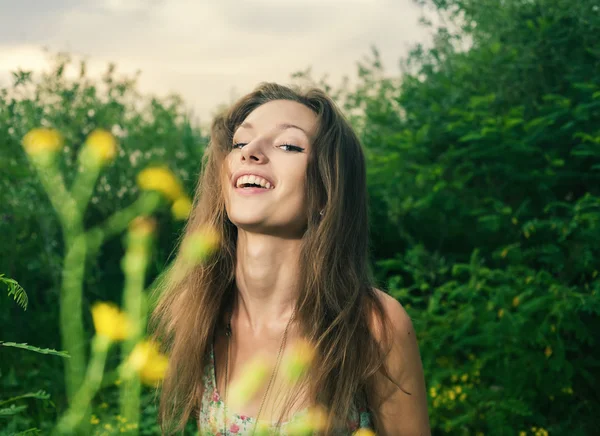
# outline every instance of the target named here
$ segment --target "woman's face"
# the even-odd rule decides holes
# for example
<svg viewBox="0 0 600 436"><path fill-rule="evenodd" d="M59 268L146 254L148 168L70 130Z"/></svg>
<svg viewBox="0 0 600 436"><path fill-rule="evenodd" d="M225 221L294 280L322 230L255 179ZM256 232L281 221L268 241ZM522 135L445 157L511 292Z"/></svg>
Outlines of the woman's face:
<svg viewBox="0 0 600 436"><path fill-rule="evenodd" d="M252 232L272 234L285 237L301 237L307 221L307 210L305 193L306 171L311 149L311 140L316 129L317 119L314 112L302 104L286 100L276 100L261 105L248 115L244 121L234 133L231 152L226 159L223 184L226 209L230 220L239 228Z"/></svg>

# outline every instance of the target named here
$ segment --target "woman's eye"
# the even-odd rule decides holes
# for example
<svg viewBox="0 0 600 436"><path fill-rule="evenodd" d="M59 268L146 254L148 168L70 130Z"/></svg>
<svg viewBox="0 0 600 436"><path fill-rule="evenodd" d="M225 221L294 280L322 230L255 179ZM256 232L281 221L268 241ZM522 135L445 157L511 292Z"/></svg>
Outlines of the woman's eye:
<svg viewBox="0 0 600 436"><path fill-rule="evenodd" d="M234 143L232 147L232 149L240 149L248 143Z"/></svg>
<svg viewBox="0 0 600 436"><path fill-rule="evenodd" d="M305 149L291 144L283 144L278 147L286 151L303 152L304 150Z"/></svg>

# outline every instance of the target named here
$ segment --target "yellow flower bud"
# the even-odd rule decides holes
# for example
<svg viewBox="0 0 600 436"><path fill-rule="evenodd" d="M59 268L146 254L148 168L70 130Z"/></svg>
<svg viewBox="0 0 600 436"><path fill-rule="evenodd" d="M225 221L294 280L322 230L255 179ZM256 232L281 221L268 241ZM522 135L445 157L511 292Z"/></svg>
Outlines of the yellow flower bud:
<svg viewBox="0 0 600 436"><path fill-rule="evenodd" d="M168 358L160 352L156 343L152 341L142 341L135 346L126 362L126 367L132 369L138 373L141 381L147 385L156 386L164 377L168 367Z"/></svg>
<svg viewBox="0 0 600 436"><path fill-rule="evenodd" d="M57 130L48 128L35 128L31 130L23 137L22 144L26 152L30 155L36 155L43 152L48 152L53 153L59 151L63 145L63 137Z"/></svg>
<svg viewBox="0 0 600 436"><path fill-rule="evenodd" d="M191 212L192 208L192 202L187 196L183 196L174 201L171 210L172 214L176 220L186 220Z"/></svg>
<svg viewBox="0 0 600 436"><path fill-rule="evenodd" d="M502 318L504 314L504 310L503 309L499 309L498 312L498 318Z"/></svg>
<svg viewBox="0 0 600 436"><path fill-rule="evenodd" d="M151 167L143 170L138 174L137 181L138 186L143 190L157 191L171 201L175 201L184 195L182 187L177 179L169 169L162 167Z"/></svg>
<svg viewBox="0 0 600 436"><path fill-rule="evenodd" d="M520 303L520 299L519 296L515 296L513 299L512 303L513 307L517 307Z"/></svg>
<svg viewBox="0 0 600 436"><path fill-rule="evenodd" d="M194 264L199 263L207 259L218 247L220 241L220 237L217 231L211 226L205 226L191 233L184 241L182 245L182 255L187 262Z"/></svg>
<svg viewBox="0 0 600 436"><path fill-rule="evenodd" d="M353 436L375 436L375 433L371 430L367 428L362 428L353 433Z"/></svg>
<svg viewBox="0 0 600 436"><path fill-rule="evenodd" d="M243 376L233 381L229 389L231 400L227 399L232 409L235 410L243 406L255 396L259 389L266 381L272 369L265 359L260 357L257 357L244 366Z"/></svg>
<svg viewBox="0 0 600 436"><path fill-rule="evenodd" d="M315 356L315 350L311 343L303 339L301 339L292 345L290 350L283 359L282 366L282 372L286 379L292 384L297 382L308 370Z"/></svg>
<svg viewBox="0 0 600 436"><path fill-rule="evenodd" d="M544 352L547 358L549 358L551 356L553 352L551 347L549 346L547 346Z"/></svg>
<svg viewBox="0 0 600 436"><path fill-rule="evenodd" d="M96 129L90 133L87 138L85 144L98 161L102 164L112 161L116 155L117 149L117 143L115 138L109 131L102 129Z"/></svg>
<svg viewBox="0 0 600 436"><path fill-rule="evenodd" d="M305 414L299 417L288 424L287 430L288 434L301 436L304 435L308 436L321 431L325 428L327 421L327 413L323 407L319 406L315 406L308 409ZM353 433L357 434L366 435L363 433Z"/></svg>
<svg viewBox="0 0 600 436"><path fill-rule="evenodd" d="M110 303L101 302L96 304L91 308L93 321L96 332L97 335L106 337L114 341L124 340L129 335L131 326L125 314L115 305Z"/></svg>
<svg viewBox="0 0 600 436"><path fill-rule="evenodd" d="M134 218L129 225L129 231L132 235L142 237L146 237L151 235L155 232L157 224L154 218L142 216L137 216L139 217Z"/></svg>

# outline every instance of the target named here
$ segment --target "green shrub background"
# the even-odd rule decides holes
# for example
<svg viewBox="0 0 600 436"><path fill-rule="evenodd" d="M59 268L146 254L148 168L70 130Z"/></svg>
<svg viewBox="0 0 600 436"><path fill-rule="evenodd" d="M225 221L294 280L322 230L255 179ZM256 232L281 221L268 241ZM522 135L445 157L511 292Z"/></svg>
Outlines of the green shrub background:
<svg viewBox="0 0 600 436"><path fill-rule="evenodd" d="M424 6L437 9L447 25L430 26L436 37L432 48L416 47L401 62L403 74L395 76L385 72L376 49L358 64L355 84L338 86L316 81L334 96L359 133L368 157L373 264L378 283L408 309L418 334L428 389L433 434L478 435L550 434L593 435L600 427L600 320L600 7L593 0L418 0ZM62 249L58 223L20 145L21 137L34 126L55 126L68 141L61 160L68 182L74 173L75 156L86 135L96 127L107 128L119 137L120 152L115 162L102 173L85 223L95 224L136 198L135 174L150 163L162 162L175 171L192 194L208 134L190 121L184 101L176 96L162 98L139 95L134 77L122 77L112 65L102 78L91 78L66 55L57 55L49 73L14 72L12 84L0 90L0 272L19 281L30 297L29 310L25 313L5 295L0 297L0 339L60 349L58 326L58 287ZM0 416L0 433L11 434L34 425L46 431L64 406L61 359L0 348L0 399L42 388L52 396L48 401L23 400L28 411L8 420ZM96 300L121 300L123 240L119 237L104 246L98 260L86 270L85 308ZM150 276L155 277L165 266L182 228L166 212L159 219L159 239ZM96 399L97 431L115 420L116 390L110 386ZM145 392L141 434L156 434L154 392ZM296 83L316 82L307 71L293 75ZM79 71L77 78L66 78L68 69Z"/></svg>

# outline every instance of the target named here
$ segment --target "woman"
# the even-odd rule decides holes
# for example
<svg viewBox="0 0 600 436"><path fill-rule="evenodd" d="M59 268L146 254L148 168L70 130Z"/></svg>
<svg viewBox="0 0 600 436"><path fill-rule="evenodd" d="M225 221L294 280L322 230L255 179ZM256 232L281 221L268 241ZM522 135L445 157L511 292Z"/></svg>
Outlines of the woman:
<svg viewBox="0 0 600 436"><path fill-rule="evenodd" d="M289 435L289 423L317 404L329 411L324 434L349 434L359 426L372 428L382 435L429 435L426 394L421 362L412 323L399 302L373 287L367 256L367 201L364 158L358 138L333 102L318 89L301 92L275 84L264 84L240 100L213 124L204 170L196 192L194 206L182 243L193 231L207 225L215 227L221 236L221 247L208 262L168 282L154 316L170 356L170 367L163 386L159 415L164 433L182 429L190 416L198 417L201 434L254 434L257 422L268 422L273 433ZM228 389L244 376L244 365L259 356L267 356L276 364L267 372L267 381L252 399L234 410L227 406ZM300 338L314 345L315 356L306 376L292 386L286 385L278 362ZM181 268L185 261L177 259L175 268Z"/></svg>

